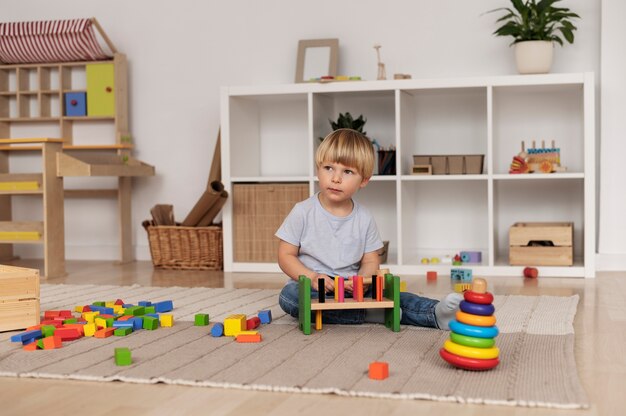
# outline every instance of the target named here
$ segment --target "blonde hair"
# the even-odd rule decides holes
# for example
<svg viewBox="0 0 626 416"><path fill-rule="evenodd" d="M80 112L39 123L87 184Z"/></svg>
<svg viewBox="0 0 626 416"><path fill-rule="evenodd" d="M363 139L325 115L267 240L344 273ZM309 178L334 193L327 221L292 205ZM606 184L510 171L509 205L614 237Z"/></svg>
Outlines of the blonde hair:
<svg viewBox="0 0 626 416"><path fill-rule="evenodd" d="M356 130L348 129L338 129L326 136L316 151L315 160L317 169L325 162L338 163L353 168L365 179L369 179L373 174L375 159L373 147L369 139L364 135Z"/></svg>

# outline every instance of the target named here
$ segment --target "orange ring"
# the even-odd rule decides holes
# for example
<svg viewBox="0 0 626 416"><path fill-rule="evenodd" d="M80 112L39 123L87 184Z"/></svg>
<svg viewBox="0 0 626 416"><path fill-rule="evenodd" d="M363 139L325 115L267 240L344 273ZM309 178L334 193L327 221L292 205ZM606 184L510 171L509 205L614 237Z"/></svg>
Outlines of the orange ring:
<svg viewBox="0 0 626 416"><path fill-rule="evenodd" d="M469 302L481 304L491 304L493 301L493 296L490 292L484 293L477 293L471 290L464 292L464 299Z"/></svg>
<svg viewBox="0 0 626 416"><path fill-rule="evenodd" d="M494 315L484 316L469 314L459 310L456 313L456 321L469 325L477 326L486 327L494 326L496 322L496 319Z"/></svg>

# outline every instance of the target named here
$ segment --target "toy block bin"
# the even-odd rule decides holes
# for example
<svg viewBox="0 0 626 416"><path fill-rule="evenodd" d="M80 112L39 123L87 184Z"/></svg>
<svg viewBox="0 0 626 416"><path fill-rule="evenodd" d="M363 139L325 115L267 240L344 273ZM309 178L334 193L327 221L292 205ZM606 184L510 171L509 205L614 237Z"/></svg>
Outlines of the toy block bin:
<svg viewBox="0 0 626 416"><path fill-rule="evenodd" d="M450 175L473 174L483 174L484 155L413 155L413 165L431 166L433 175Z"/></svg>
<svg viewBox="0 0 626 416"><path fill-rule="evenodd" d="M39 270L4 265L0 265L0 331L16 330L39 324L40 302Z"/></svg>
<svg viewBox="0 0 626 416"><path fill-rule="evenodd" d="M573 266L573 222L567 222L529 222L527 223L514 223L509 230L509 265L526 266Z"/></svg>

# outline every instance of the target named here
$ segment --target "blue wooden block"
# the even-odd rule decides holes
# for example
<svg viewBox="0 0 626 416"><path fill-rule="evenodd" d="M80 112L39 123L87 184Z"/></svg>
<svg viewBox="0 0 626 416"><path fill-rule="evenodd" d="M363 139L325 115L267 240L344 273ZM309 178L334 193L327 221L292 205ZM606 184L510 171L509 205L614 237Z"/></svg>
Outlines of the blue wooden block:
<svg viewBox="0 0 626 416"><path fill-rule="evenodd" d="M122 308L126 309L127 308L131 308L135 306L134 304L124 304L123 303Z"/></svg>
<svg viewBox="0 0 626 416"><path fill-rule="evenodd" d="M113 322L113 326L114 328L123 327L134 327L134 323L130 320L125 320L127 321L117 321Z"/></svg>
<svg viewBox="0 0 626 416"><path fill-rule="evenodd" d="M159 314L153 313L148 313L150 314L146 314L143 316L152 317L158 319L159 319Z"/></svg>
<svg viewBox="0 0 626 416"><path fill-rule="evenodd" d="M30 340L43 337L42 331L39 329L35 330L33 330L22 332L22 333L11 336L11 342L20 342L24 343L24 341Z"/></svg>
<svg viewBox="0 0 626 416"><path fill-rule="evenodd" d="M266 324L271 323L272 319L271 310L263 310L258 313L258 316L262 324Z"/></svg>
<svg viewBox="0 0 626 416"><path fill-rule="evenodd" d="M165 301L158 302L154 304L153 305L157 313L169 312L169 311L173 310L173 303L170 299Z"/></svg>
<svg viewBox="0 0 626 416"><path fill-rule="evenodd" d="M211 329L211 335L214 337L220 337L222 336L224 332L224 328L223 324L218 322L219 323L215 323Z"/></svg>
<svg viewBox="0 0 626 416"><path fill-rule="evenodd" d="M149 301L139 301L138 304L140 306L145 306L143 307L150 306L153 304Z"/></svg>
<svg viewBox="0 0 626 416"><path fill-rule="evenodd" d="M472 269L453 268L450 275L452 280L460 281L465 282L471 282L472 280Z"/></svg>
<svg viewBox="0 0 626 416"><path fill-rule="evenodd" d="M87 112L86 103L86 92L69 92L65 94L65 116L86 116Z"/></svg>
<svg viewBox="0 0 626 416"><path fill-rule="evenodd" d="M112 315L115 313L114 312L113 308L111 308L100 306L94 305L90 305L91 310L100 312L100 314L105 314Z"/></svg>
<svg viewBox="0 0 626 416"><path fill-rule="evenodd" d="M127 320L130 321L133 323L133 328L134 330L138 330L143 328L143 318L141 317L134 317L134 318Z"/></svg>

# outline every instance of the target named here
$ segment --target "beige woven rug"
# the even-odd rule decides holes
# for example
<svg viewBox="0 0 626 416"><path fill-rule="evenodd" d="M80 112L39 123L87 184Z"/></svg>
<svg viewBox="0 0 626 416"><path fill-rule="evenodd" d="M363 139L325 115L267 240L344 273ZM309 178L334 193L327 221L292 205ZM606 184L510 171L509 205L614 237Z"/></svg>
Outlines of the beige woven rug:
<svg viewBox="0 0 626 416"><path fill-rule="evenodd" d="M485 372L470 372L453 368L438 357L438 351L449 333L432 329L405 327L397 334L379 325L343 326L326 325L323 330L306 337L298 330L296 320L284 314L277 305L278 291L251 289L167 288L132 286L61 285L43 284L41 290L41 310L68 308L98 300L122 299L127 302L174 300L175 327L134 333L129 336L103 339L85 338L66 343L58 350L27 352L9 341L11 333L0 333L0 376L23 377L172 384L305 393L333 393L338 395L375 397L574 409L588 407L588 401L579 381L574 356L573 321L579 297L559 297L497 296L494 302L501 335L495 340L501 351L501 363L496 369ZM259 328L264 340L257 344L238 344L228 337L214 338L208 335L210 327L194 327L191 322L196 312L210 313L212 322L220 321L232 313L256 314L261 309L271 309L274 321ZM383 381L371 381L367 375L368 364L376 360L389 362L390 377ZM127 367L117 367L112 359L114 347L131 347L134 363Z"/></svg>

